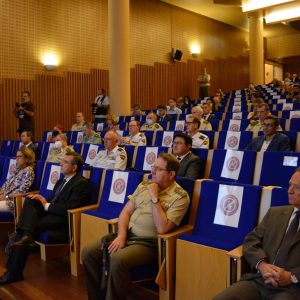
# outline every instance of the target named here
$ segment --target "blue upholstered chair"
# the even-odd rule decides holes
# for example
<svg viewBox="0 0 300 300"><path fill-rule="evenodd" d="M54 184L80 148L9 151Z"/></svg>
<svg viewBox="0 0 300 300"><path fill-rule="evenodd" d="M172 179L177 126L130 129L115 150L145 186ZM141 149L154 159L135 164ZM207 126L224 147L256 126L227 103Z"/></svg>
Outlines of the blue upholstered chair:
<svg viewBox="0 0 300 300"><path fill-rule="evenodd" d="M2 140L1 144L0 153L1 156L5 156L9 157L9 156L13 155L12 150L13 150L14 142L16 141L12 140Z"/></svg>
<svg viewBox="0 0 300 300"><path fill-rule="evenodd" d="M257 185L266 186L277 186L287 188L289 184L290 177L291 177L295 170L300 164L300 153L286 152L275 152L267 151L262 153L261 152L257 153L257 157L256 161L254 177L253 183Z"/></svg>
<svg viewBox="0 0 300 300"><path fill-rule="evenodd" d="M230 138L230 132L228 131L220 131L219 134L217 146L217 149L234 149L231 147L237 147L237 150L244 150L249 143L250 143L252 139L253 133L252 131L241 131L240 134L240 139L238 140L234 138Z"/></svg>
<svg viewBox="0 0 300 300"><path fill-rule="evenodd" d="M256 226L257 222L261 192L261 188L257 186L229 183L207 180L203 180L200 187L200 194L195 226L192 234L184 234L177 239L176 265L176 299L209 299L226 288L230 281L230 275L227 271L228 263L227 252L242 244L245 236Z"/></svg>
<svg viewBox="0 0 300 300"><path fill-rule="evenodd" d="M250 121L247 119L242 119L240 123L241 123L240 126L240 130L235 130L238 131L244 131L247 127L248 126ZM220 130L224 131L228 131L230 128L229 129L230 121L232 120L228 119L224 119L222 125L222 129Z"/></svg>
<svg viewBox="0 0 300 300"><path fill-rule="evenodd" d="M206 174L205 178L230 182L236 182L248 184L251 184L253 180L256 156L256 151L241 151L218 149L212 151L210 150L207 158L208 164L207 162ZM226 167L227 169L233 171L239 166L240 164L240 171L236 179L231 177L230 173L222 176L223 166L225 171ZM243 153L243 158L241 162L237 159L239 153ZM231 160L229 156L225 162L227 152L231 153L227 151L232 151Z"/></svg>

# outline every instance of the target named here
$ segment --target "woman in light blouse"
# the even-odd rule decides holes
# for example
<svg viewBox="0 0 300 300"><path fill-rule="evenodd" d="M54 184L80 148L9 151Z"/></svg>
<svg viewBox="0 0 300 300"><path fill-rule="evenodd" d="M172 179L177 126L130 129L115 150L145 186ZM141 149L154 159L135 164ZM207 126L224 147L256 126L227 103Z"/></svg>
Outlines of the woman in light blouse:
<svg viewBox="0 0 300 300"><path fill-rule="evenodd" d="M10 212L14 213L14 204L13 197L14 195L23 194L28 192L34 181L35 177L34 169L35 165L35 155L33 151L25 146L23 146L17 151L16 158L16 167L12 174L6 181L2 186L0 190L0 212Z"/></svg>

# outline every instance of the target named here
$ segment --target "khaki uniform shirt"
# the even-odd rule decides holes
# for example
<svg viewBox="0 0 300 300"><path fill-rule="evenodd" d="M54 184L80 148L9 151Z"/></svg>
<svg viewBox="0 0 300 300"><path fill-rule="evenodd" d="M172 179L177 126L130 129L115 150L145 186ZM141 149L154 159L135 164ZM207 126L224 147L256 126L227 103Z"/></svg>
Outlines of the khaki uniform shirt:
<svg viewBox="0 0 300 300"><path fill-rule="evenodd" d="M146 180L139 184L133 195L128 196L129 200L132 201L135 209L130 219L129 224L129 230L134 234L138 236L145 237L157 237L157 230L154 223L152 212L152 203L150 195L146 187L152 182L150 180ZM169 187L162 191L158 193L159 203L154 205L161 205L168 219L169 220L178 226L181 222L188 208L190 200L187 192L175 182L169 186Z"/></svg>
<svg viewBox="0 0 300 300"><path fill-rule="evenodd" d="M138 146L146 146L147 144L147 140L145 134L141 132L138 133L133 136L131 136L123 137L121 140L121 144L131 145Z"/></svg>
<svg viewBox="0 0 300 300"><path fill-rule="evenodd" d="M157 123L155 123L151 125L149 125L145 123L141 128L140 130L143 131L151 131L153 130L162 131L163 129L161 125Z"/></svg>
<svg viewBox="0 0 300 300"><path fill-rule="evenodd" d="M200 133L202 132L198 132L191 136L193 141L192 146L192 148L196 148L209 149L209 137L207 135Z"/></svg>
<svg viewBox="0 0 300 300"><path fill-rule="evenodd" d="M206 130L210 131L212 130L212 126L210 122L206 120L202 119L200 121L200 126L199 130Z"/></svg>
<svg viewBox="0 0 300 300"><path fill-rule="evenodd" d="M84 121L79 123L74 123L71 128L71 131L82 131L83 126L85 122Z"/></svg>
<svg viewBox="0 0 300 300"><path fill-rule="evenodd" d="M73 146L70 146L70 145L63 149L63 148L58 149L54 148L53 147L50 151L48 157L46 161L48 162L52 162L57 163L61 162L64 157L66 153L74 151Z"/></svg>
<svg viewBox="0 0 300 300"><path fill-rule="evenodd" d="M82 143L85 144L101 144L102 142L102 140L100 134L99 134L95 132L93 132L92 135L88 136L89 135L84 135Z"/></svg>
<svg viewBox="0 0 300 300"><path fill-rule="evenodd" d="M112 151L108 152L108 150L103 150L99 151L94 160L93 160L91 165L95 167L101 167L99 168L109 169L124 170L126 169L127 161L127 155L126 151L122 148L118 146L116 146Z"/></svg>

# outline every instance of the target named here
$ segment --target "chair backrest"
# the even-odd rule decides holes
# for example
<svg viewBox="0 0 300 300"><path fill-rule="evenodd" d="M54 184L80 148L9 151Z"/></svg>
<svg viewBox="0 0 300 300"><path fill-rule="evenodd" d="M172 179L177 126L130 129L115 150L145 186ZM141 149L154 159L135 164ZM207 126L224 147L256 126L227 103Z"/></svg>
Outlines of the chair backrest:
<svg viewBox="0 0 300 300"><path fill-rule="evenodd" d="M135 151L133 161L133 168L139 171L144 172L150 172L151 170L151 166L154 162L157 157L161 152L166 152L166 154L169 150L169 148L167 147L153 147L143 146L139 146L135 148Z"/></svg>
<svg viewBox="0 0 300 300"><path fill-rule="evenodd" d="M131 145L125 145L125 147L124 147L127 154L127 166L125 167L129 168L127 167L132 167L133 160L135 148L135 146Z"/></svg>
<svg viewBox="0 0 300 300"><path fill-rule="evenodd" d="M183 120L172 120L169 122L169 126L168 130L173 131L184 131L185 127L185 119Z"/></svg>
<svg viewBox="0 0 300 300"><path fill-rule="evenodd" d="M1 144L0 155L5 156L11 156L13 153L12 152L14 145L14 140L2 140Z"/></svg>
<svg viewBox="0 0 300 300"><path fill-rule="evenodd" d="M288 189L278 187L271 186L267 187L263 187L262 191L260 206L258 224L262 220L265 215L270 207L277 206L282 206L289 205L288 194Z"/></svg>
<svg viewBox="0 0 300 300"><path fill-rule="evenodd" d="M15 158L11 158L7 157L4 161L1 175L0 184L0 188L8 178L12 175L15 170L16 166L16 160Z"/></svg>
<svg viewBox="0 0 300 300"><path fill-rule="evenodd" d="M89 181L90 199L90 203L88 204L95 204L99 202L102 178L104 171L102 168L91 168L87 166L84 166L83 170L82 168L82 174L85 178L86 177L84 174L87 169L90 169L90 174L89 178L87 178Z"/></svg>
<svg viewBox="0 0 300 300"><path fill-rule="evenodd" d="M204 178L205 174L206 165L208 154L208 149L200 149L192 148L191 150L193 154L197 155L201 160L201 165L200 178Z"/></svg>
<svg viewBox="0 0 300 300"><path fill-rule="evenodd" d="M49 142L44 142L43 149L41 155L41 160L46 160L48 157L49 151L51 147L54 144Z"/></svg>
<svg viewBox="0 0 300 300"><path fill-rule="evenodd" d="M208 136L209 138L209 149L213 149L214 145L215 131L201 130L200 132Z"/></svg>
<svg viewBox="0 0 300 300"><path fill-rule="evenodd" d="M249 143L250 143L252 139L253 133L252 131L236 131L238 132L232 131L220 131L219 134L217 146L217 149L225 149L240 150L244 150Z"/></svg>
<svg viewBox="0 0 300 300"><path fill-rule="evenodd" d="M82 143L83 139L83 134L85 134L81 131L74 131L72 135L70 140L68 141L72 144L79 143Z"/></svg>
<svg viewBox="0 0 300 300"><path fill-rule="evenodd" d="M110 219L118 217L125 204L126 204L128 199L128 195L133 194L138 185L142 182L143 178L143 173L130 171L126 171L106 170L105 173L103 185L103 188L98 208L96 214L98 216L106 219Z"/></svg>
<svg viewBox="0 0 300 300"><path fill-rule="evenodd" d="M234 120L225 119L222 123L222 131L229 131L227 130L234 131L244 131L247 127L248 126L250 121L246 119L238 120Z"/></svg>
<svg viewBox="0 0 300 300"><path fill-rule="evenodd" d="M39 193L47 199L48 199L51 194L56 183L62 176L61 171L60 173L61 168L59 164L57 163L46 162L43 175L40 189Z"/></svg>
<svg viewBox="0 0 300 300"><path fill-rule="evenodd" d="M74 151L80 154L81 154L82 148L82 144L80 143L76 143L72 144Z"/></svg>
<svg viewBox="0 0 300 300"><path fill-rule="evenodd" d="M87 164L90 164L91 162L95 157L99 151L100 150L104 149L104 145L103 144L99 145L87 144L83 144L82 151L82 157L83 161Z"/></svg>
<svg viewBox="0 0 300 300"><path fill-rule="evenodd" d="M234 119L238 120L243 119L247 119L248 113L247 108L243 107L243 110L240 112L233 112L232 109L228 108L228 112L225 115L225 119Z"/></svg>
<svg viewBox="0 0 300 300"><path fill-rule="evenodd" d="M181 132L182 131L158 131L157 130L155 139L154 144L156 146L172 147L172 145L173 139L175 135Z"/></svg>
<svg viewBox="0 0 300 300"><path fill-rule="evenodd" d="M289 181L296 168L300 165L300 153L286 152L275 152L267 151L263 153L258 152L256 162L255 171L253 183L257 185L266 186L277 186L287 188L289 185Z"/></svg>
<svg viewBox="0 0 300 300"><path fill-rule="evenodd" d="M246 235L256 226L257 222L261 191L261 187L250 185L246 185L234 183L226 183L217 181L203 180L200 187L200 197L194 230L190 240L197 241L202 244L226 250L230 250L236 247L242 243Z"/></svg>
<svg viewBox="0 0 300 300"><path fill-rule="evenodd" d="M38 160L36 161L35 172L35 179L33 184L31 188L32 191L35 191L40 189L41 182L44 170L45 162L46 161Z"/></svg>
<svg viewBox="0 0 300 300"><path fill-rule="evenodd" d="M215 149L213 152L209 177L211 179L232 182L237 182L247 184L251 184L253 180L256 156L256 151L241 151L233 150Z"/></svg>
<svg viewBox="0 0 300 300"><path fill-rule="evenodd" d="M216 119L218 118L214 119L209 120L209 121L211 124L213 131L217 131L219 130L219 126L220 122L221 119Z"/></svg>
<svg viewBox="0 0 300 300"><path fill-rule="evenodd" d="M42 141L45 142L49 142L50 139L52 135L52 131L44 131L43 134Z"/></svg>
<svg viewBox="0 0 300 300"><path fill-rule="evenodd" d="M157 132L156 131L152 131L151 130L147 131L141 131L145 134L147 141L147 146L152 146L153 144L153 139L154 139Z"/></svg>
<svg viewBox="0 0 300 300"><path fill-rule="evenodd" d="M300 118L292 118L290 121L290 126L289 130L292 131L300 131Z"/></svg>

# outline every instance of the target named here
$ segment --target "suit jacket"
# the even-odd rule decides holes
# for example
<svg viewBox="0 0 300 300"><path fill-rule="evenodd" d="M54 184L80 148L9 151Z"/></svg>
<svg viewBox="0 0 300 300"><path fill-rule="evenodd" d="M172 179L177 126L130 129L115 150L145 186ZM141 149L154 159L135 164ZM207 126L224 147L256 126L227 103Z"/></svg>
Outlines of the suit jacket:
<svg viewBox="0 0 300 300"><path fill-rule="evenodd" d="M171 121L172 120L173 120L172 116L171 116L167 114L163 117L159 116L158 119L158 123L166 123Z"/></svg>
<svg viewBox="0 0 300 300"><path fill-rule="evenodd" d="M58 198L55 203L50 205L46 214L43 218L39 220L41 228L45 229L49 234L55 238L62 240L66 240L68 237L68 210L84 206L89 204L90 197L88 185L88 181L78 173L66 183ZM50 202L54 198L56 190L61 185L62 179L56 183L52 193L47 201Z"/></svg>
<svg viewBox="0 0 300 300"><path fill-rule="evenodd" d="M293 211L294 206L281 206L270 208L268 212L262 221L246 238L243 245L244 257L254 270L258 261L265 258L271 265L274 261L277 253L286 232L289 221ZM288 260L285 269L295 274L299 281L300 278L300 232L298 229L295 239L290 248ZM252 279L262 276L256 272L246 274L242 279ZM299 289L299 296L300 294L300 284L298 283L297 285Z"/></svg>
<svg viewBox="0 0 300 300"><path fill-rule="evenodd" d="M289 137L285 135L280 133L276 133L276 134L270 143L266 151L291 151L290 146L290 142ZM246 150L249 150L260 151L264 142L265 136L266 135L262 135L252 139L250 143L246 148Z"/></svg>
<svg viewBox="0 0 300 300"><path fill-rule="evenodd" d="M177 176L184 177L186 177L198 179L200 178L201 168L201 159L197 156L191 152L185 156L180 162L180 166L178 171Z"/></svg>

